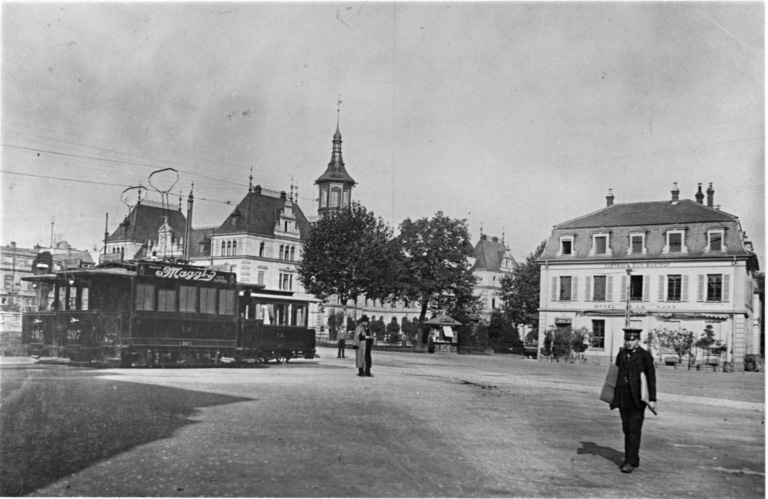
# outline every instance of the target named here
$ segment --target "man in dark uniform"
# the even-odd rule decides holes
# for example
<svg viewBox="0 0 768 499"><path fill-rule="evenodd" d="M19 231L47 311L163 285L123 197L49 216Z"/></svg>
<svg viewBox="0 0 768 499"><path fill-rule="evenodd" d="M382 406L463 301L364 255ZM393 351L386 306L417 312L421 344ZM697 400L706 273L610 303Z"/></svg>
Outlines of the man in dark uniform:
<svg viewBox="0 0 768 499"><path fill-rule="evenodd" d="M656 382L654 360L650 353L639 346L641 329L624 328L625 347L620 350L615 363L619 370L613 401L611 409L619 408L622 422L622 427L625 438L625 458L620 468L623 473L632 473L639 465L639 451L646 404L655 412L656 402ZM644 374L647 381L647 400L643 400L645 396L641 374Z"/></svg>

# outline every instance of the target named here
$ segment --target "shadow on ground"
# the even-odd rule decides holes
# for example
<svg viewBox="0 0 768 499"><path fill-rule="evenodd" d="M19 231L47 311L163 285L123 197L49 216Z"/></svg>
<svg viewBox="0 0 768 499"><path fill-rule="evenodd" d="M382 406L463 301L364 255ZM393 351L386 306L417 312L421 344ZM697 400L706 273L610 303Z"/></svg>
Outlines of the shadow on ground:
<svg viewBox="0 0 768 499"><path fill-rule="evenodd" d="M200 408L251 400L243 398L98 378L100 372L91 370L43 368L22 370L4 370L0 379L0 496L20 496L130 449L156 440L171 437L177 429L195 422L189 420Z"/></svg>
<svg viewBox="0 0 768 499"><path fill-rule="evenodd" d="M581 455L586 454L590 454L604 458L614 463L619 466L624 462L624 453L609 447L600 446L592 442L580 442L583 446L577 450L577 454Z"/></svg>

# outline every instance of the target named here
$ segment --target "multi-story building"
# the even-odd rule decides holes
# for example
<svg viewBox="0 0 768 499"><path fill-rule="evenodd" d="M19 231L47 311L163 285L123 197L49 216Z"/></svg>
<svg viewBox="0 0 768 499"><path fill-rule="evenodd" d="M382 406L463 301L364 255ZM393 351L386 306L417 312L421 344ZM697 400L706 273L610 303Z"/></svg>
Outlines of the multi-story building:
<svg viewBox="0 0 768 499"><path fill-rule="evenodd" d="M22 311L35 306L35 291L32 287L30 282L22 281L21 278L32 275L32 264L37 254L37 250L16 247L15 241L6 246L0 246L0 270L3 286L0 292L0 308L4 311Z"/></svg>
<svg viewBox="0 0 768 499"><path fill-rule="evenodd" d="M623 332L628 306L631 327L641 327L643 342L649 330L663 328L669 330L687 329L698 337L709 327L728 348L724 360L739 366L746 354L760 354L759 328L754 328L753 283L758 261L737 217L714 206L714 191L710 183L705 206L700 184L695 200L680 200L676 183L669 201L615 204L612 192L607 195L607 206L597 211L556 225L540 258L541 276L539 346L543 345L545 332L550 327L587 328L591 333L591 344L585 355L592 361L611 363L623 343Z"/></svg>
<svg viewBox="0 0 768 499"><path fill-rule="evenodd" d="M135 205L113 233L106 238L106 250L100 260L130 260L144 258L150 258L154 255L159 258L182 258L185 242L184 238L187 230L187 220L182 211L181 198L177 209L157 202L146 199L142 200L139 193L139 199Z"/></svg>
<svg viewBox="0 0 768 499"><path fill-rule="evenodd" d="M489 240L487 235L481 234L480 239L474 248L473 272L478 281L475 287L475 295L482 299L483 309L479 314L482 319L489 320L493 311L499 308L501 304L497 294L501 287L501 277L513 271L517 264L510 251L504 243L503 236L501 241L495 236Z"/></svg>

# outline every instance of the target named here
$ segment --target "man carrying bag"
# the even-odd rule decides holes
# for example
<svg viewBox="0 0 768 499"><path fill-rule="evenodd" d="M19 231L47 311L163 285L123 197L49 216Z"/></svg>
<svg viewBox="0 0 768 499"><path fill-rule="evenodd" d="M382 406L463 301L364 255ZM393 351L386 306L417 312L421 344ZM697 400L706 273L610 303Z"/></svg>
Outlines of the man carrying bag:
<svg viewBox="0 0 768 499"><path fill-rule="evenodd" d="M615 366L611 366L604 386L600 398L609 403L611 409L619 408L622 421L622 427L625 438L625 459L620 468L623 473L632 473L639 465L639 452L645 407L648 406L655 415L656 399L656 385L655 368L653 358L649 352L639 346L640 334L641 330L633 328L624 328L625 347L620 350L616 359ZM612 397L610 391L610 384L614 384Z"/></svg>

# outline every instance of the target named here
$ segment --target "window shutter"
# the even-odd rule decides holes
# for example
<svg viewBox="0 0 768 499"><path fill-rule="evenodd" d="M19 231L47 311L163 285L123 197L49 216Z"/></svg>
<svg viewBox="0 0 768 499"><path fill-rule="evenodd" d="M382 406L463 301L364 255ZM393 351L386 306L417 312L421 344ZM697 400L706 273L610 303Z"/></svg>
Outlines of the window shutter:
<svg viewBox="0 0 768 499"><path fill-rule="evenodd" d="M686 302L688 301L688 288L689 276L687 275L683 275L682 278L682 294L681 301Z"/></svg>
<svg viewBox="0 0 768 499"><path fill-rule="evenodd" d="M722 301L726 302L729 301L730 282L730 275L724 274L722 276Z"/></svg>
<svg viewBox="0 0 768 499"><path fill-rule="evenodd" d="M665 277L664 275L660 275L658 280L659 284L658 295L658 301L663 303L665 295L664 291Z"/></svg>
<svg viewBox="0 0 768 499"><path fill-rule="evenodd" d="M558 278L556 277L552 277L552 301L557 301L558 299Z"/></svg>
<svg viewBox="0 0 768 499"><path fill-rule="evenodd" d="M606 276L606 301L613 301L612 288L613 276L608 275L610 276Z"/></svg>
<svg viewBox="0 0 768 499"><path fill-rule="evenodd" d="M649 293L650 281L649 276L644 276L643 278L642 289L643 287L642 296L642 301L647 302L649 301Z"/></svg>
<svg viewBox="0 0 768 499"><path fill-rule="evenodd" d="M700 301L704 301L705 285L705 275L699 275L698 278L698 290L697 301L702 302Z"/></svg>
<svg viewBox="0 0 768 499"><path fill-rule="evenodd" d="M575 276L572 279L572 294L571 301L578 301L578 278L579 277Z"/></svg>
<svg viewBox="0 0 768 499"><path fill-rule="evenodd" d="M591 285L593 278L592 276L587 276L585 286L585 301L590 301L592 296L591 293Z"/></svg>
<svg viewBox="0 0 768 499"><path fill-rule="evenodd" d="M621 279L621 302L625 302L627 299L627 276L623 275Z"/></svg>

